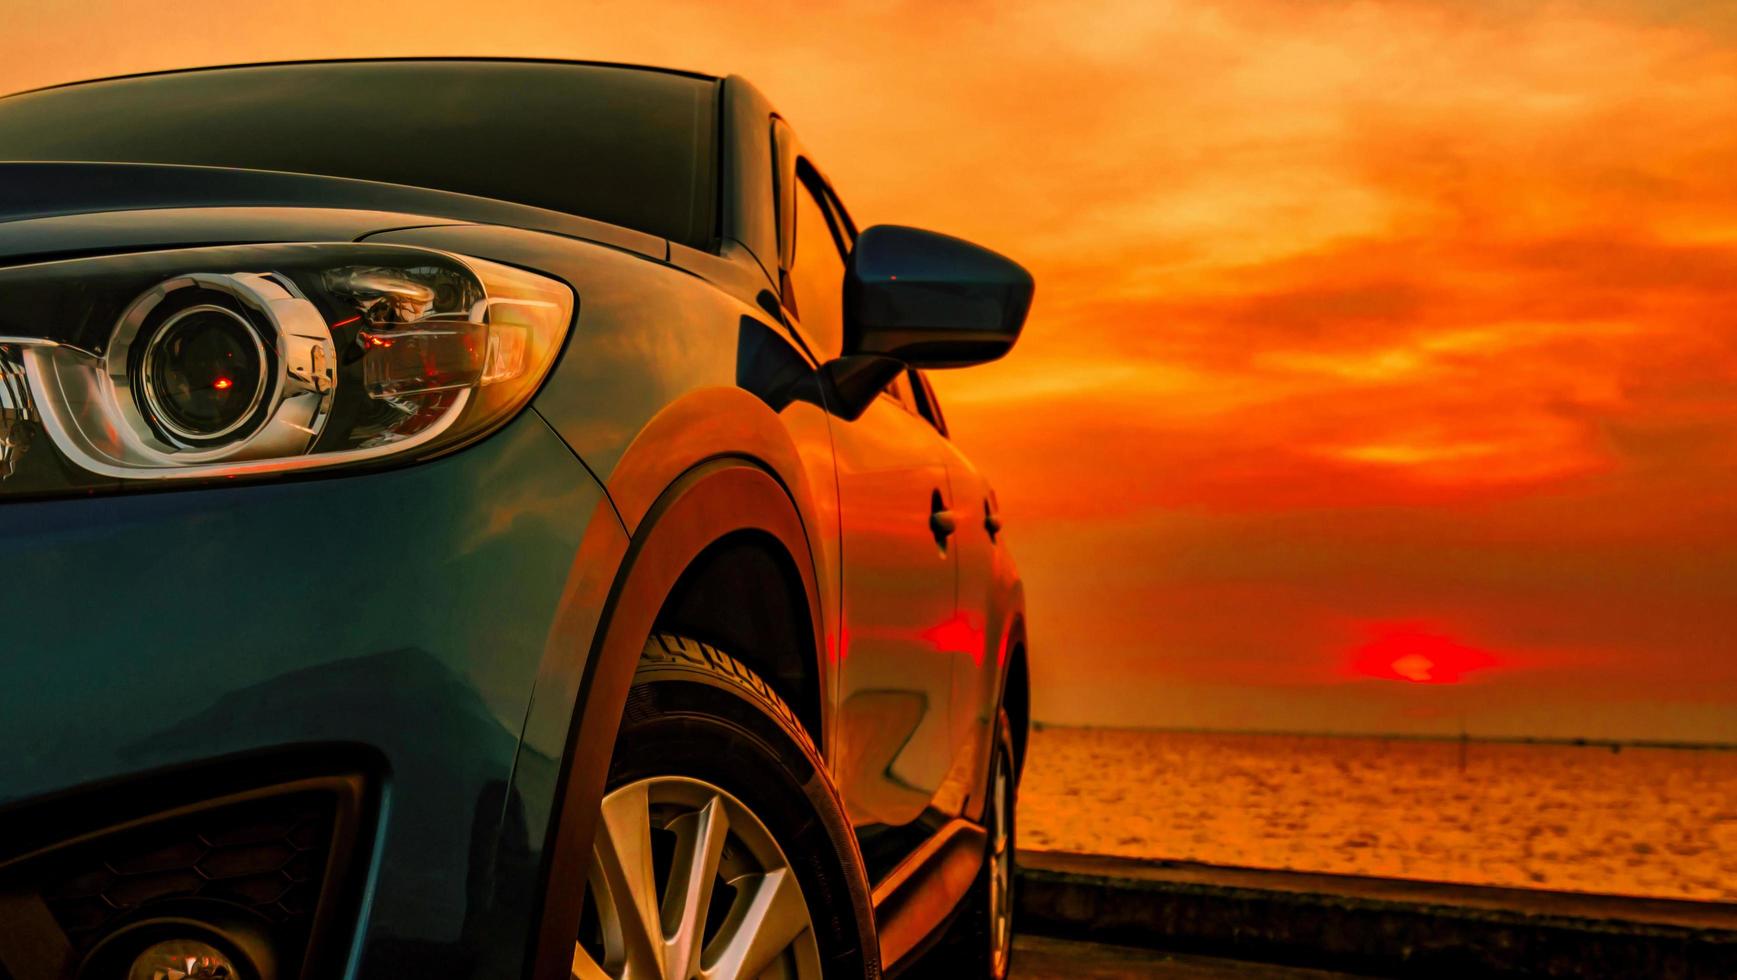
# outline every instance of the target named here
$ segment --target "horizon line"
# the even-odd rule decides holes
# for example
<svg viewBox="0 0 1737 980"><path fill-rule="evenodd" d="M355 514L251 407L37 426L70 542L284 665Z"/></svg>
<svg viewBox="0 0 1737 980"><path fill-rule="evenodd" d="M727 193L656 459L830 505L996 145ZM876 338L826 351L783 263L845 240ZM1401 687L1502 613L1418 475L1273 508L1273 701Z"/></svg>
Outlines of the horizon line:
<svg viewBox="0 0 1737 980"><path fill-rule="evenodd" d="M1545 745L1577 747L1737 751L1737 742L1574 737L1520 736L1453 734L1346 732L1314 730L1236 729L1168 726L1100 725L1050 722L1034 719L1031 724L1034 730L1065 729L1132 732L1158 734L1217 735L1359 739Z"/></svg>

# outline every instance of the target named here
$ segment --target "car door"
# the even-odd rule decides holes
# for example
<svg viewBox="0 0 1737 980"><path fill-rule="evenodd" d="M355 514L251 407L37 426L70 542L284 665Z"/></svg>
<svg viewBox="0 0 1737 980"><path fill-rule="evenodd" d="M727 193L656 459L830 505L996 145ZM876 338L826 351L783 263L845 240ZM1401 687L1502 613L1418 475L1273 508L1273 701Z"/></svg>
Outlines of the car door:
<svg viewBox="0 0 1737 980"><path fill-rule="evenodd" d="M948 535L937 533L937 513L944 517L950 505L945 449L928 423L891 391L881 395L854 421L831 415L840 512L841 607L835 747L831 764L851 819L859 828L908 825L929 809L954 763L951 717L952 665L936 639L951 621L955 605L955 559ZM842 290L850 229L841 211L834 210L822 179L804 160L796 159L782 229L793 239L781 285L783 303L822 361L838 355L843 341Z"/></svg>
<svg viewBox="0 0 1737 980"><path fill-rule="evenodd" d="M939 638L951 661L953 682L950 720L955 748L954 767L944 783L940 799L967 807L974 788L982 786L989 760L1000 693L1005 617L997 605L997 584L1004 576L1000 516L988 483L968 457L949 440L943 411L923 371L909 370L906 378L918 412L943 440L956 529L952 544L957 564L957 602L951 622ZM949 816L962 811L949 809Z"/></svg>

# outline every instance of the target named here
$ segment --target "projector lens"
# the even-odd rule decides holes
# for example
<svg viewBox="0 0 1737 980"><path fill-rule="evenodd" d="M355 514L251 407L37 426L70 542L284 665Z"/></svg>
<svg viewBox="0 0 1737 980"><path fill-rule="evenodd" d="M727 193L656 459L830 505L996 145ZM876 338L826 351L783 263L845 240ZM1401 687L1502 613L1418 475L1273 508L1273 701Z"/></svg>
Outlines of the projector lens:
<svg viewBox="0 0 1737 980"><path fill-rule="evenodd" d="M203 442L232 435L246 423L260 403L267 381L266 355L257 331L242 315L221 305L195 305L173 315L152 335L143 358L140 382L155 420L170 433L182 439Z"/></svg>

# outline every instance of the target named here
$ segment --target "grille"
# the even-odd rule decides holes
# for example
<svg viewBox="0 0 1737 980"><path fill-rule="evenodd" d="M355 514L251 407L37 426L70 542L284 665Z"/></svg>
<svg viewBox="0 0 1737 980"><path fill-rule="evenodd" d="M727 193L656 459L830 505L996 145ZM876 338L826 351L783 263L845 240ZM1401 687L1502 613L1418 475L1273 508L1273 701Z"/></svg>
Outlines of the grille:
<svg viewBox="0 0 1737 980"><path fill-rule="evenodd" d="M333 834L334 802L330 795L313 794L273 798L206 811L105 838L58 858L43 881L42 896L75 948L85 950L124 917L160 902L191 898L222 900L256 912L288 937L307 938Z"/></svg>

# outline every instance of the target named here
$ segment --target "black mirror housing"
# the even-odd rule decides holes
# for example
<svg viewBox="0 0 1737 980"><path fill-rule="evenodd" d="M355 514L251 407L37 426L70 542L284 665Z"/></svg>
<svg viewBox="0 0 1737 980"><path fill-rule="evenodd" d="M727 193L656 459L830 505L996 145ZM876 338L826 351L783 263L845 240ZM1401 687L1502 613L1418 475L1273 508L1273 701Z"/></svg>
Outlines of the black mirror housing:
<svg viewBox="0 0 1737 980"><path fill-rule="evenodd" d="M890 358L918 368L964 367L995 360L1006 354L1019 337L1035 290L1032 277L1023 267L998 253L957 238L904 226L880 225L862 231L848 260L844 288L845 354Z"/></svg>

